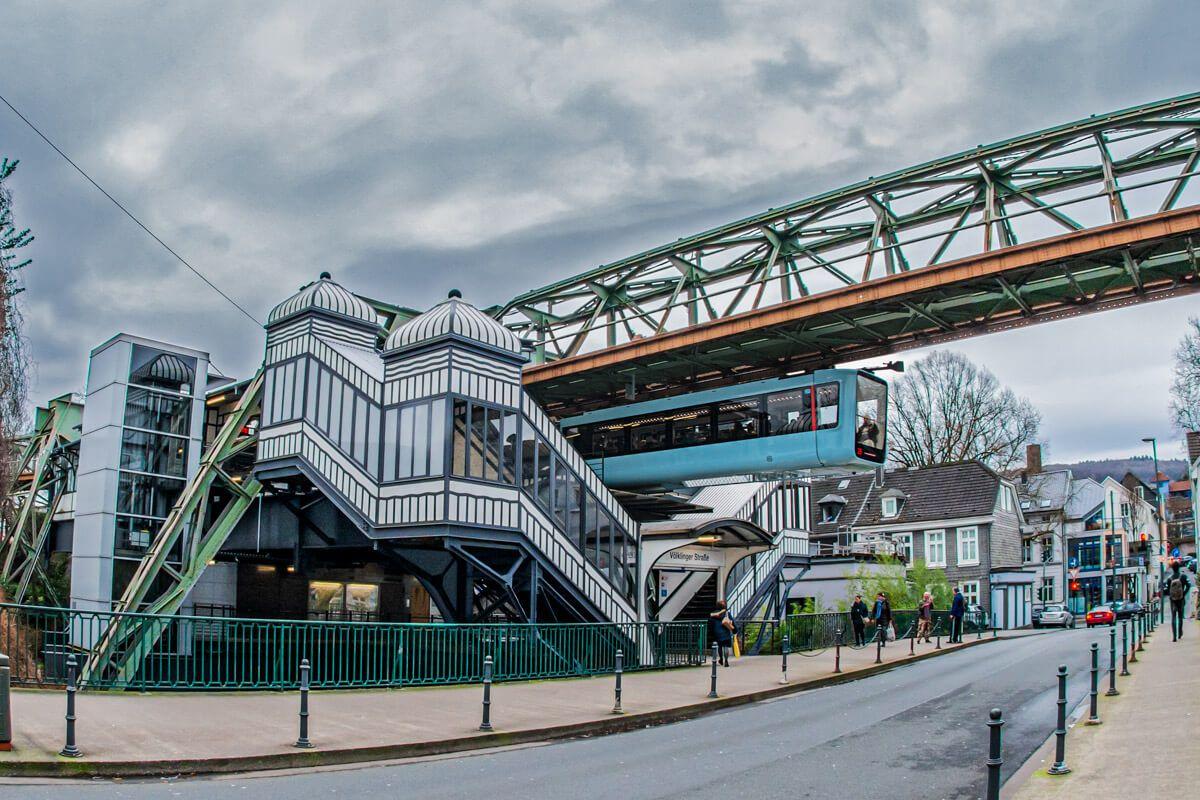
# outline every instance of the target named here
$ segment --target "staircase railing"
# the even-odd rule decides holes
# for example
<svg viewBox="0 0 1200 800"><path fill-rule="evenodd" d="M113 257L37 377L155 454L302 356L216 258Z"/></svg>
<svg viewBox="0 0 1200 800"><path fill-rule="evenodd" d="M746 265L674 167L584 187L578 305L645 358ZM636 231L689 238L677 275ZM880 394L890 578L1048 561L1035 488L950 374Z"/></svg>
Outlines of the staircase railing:
<svg viewBox="0 0 1200 800"><path fill-rule="evenodd" d="M807 538L784 531L777 536L775 546L770 550L758 554L752 569L748 570L736 583L732 588L727 588L726 599L730 613L735 619L740 616L764 582L771 579L777 567L784 556L800 556L809 554Z"/></svg>

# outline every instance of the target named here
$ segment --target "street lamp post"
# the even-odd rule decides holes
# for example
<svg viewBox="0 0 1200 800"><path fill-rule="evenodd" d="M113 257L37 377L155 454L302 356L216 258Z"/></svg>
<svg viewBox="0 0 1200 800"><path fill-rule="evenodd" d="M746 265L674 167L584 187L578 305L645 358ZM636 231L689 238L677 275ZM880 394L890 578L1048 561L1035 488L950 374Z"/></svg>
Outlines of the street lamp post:
<svg viewBox="0 0 1200 800"><path fill-rule="evenodd" d="M1161 594L1164 578L1164 551L1166 535L1166 523L1162 497L1158 481L1159 470L1158 466L1156 437L1144 437L1142 441L1152 444L1152 451L1154 475L1153 480L1157 511L1159 519L1159 531L1158 544L1159 556L1158 560L1159 570L1159 577L1158 590Z"/></svg>

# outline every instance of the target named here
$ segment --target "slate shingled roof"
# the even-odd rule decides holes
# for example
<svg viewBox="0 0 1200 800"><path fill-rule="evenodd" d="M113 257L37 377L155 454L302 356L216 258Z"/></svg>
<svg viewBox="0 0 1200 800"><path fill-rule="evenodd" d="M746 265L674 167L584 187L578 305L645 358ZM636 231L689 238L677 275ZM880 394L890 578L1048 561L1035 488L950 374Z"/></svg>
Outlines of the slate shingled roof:
<svg viewBox="0 0 1200 800"><path fill-rule="evenodd" d="M938 520L964 518L989 515L994 512L1001 479L997 474L981 463L974 461L942 466L885 472L882 485L876 485L874 472L813 482L810 496L820 497L833 493L845 497L847 503L836 522L821 522L821 510L814 503L811 512L810 529L815 536L830 535L845 527L859 528L878 525L909 524ZM892 487L908 495L897 517L882 518L880 498L882 493Z"/></svg>

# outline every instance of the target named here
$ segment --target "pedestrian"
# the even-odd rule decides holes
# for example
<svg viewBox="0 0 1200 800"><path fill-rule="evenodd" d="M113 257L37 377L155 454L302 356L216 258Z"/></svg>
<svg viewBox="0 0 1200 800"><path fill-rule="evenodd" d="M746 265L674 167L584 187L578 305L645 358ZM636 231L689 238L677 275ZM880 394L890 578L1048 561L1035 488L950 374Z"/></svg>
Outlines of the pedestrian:
<svg viewBox="0 0 1200 800"><path fill-rule="evenodd" d="M930 636L932 625L933 600L930 592L925 592L921 602L918 607L918 619L916 635L915 639L919 640L923 638L927 644L931 641Z"/></svg>
<svg viewBox="0 0 1200 800"><path fill-rule="evenodd" d="M950 612L952 626L950 639L951 643L961 643L962 639L963 625L963 620L966 610L966 602L959 587L955 585L953 599Z"/></svg>
<svg viewBox="0 0 1200 800"><path fill-rule="evenodd" d="M1186 576L1181 570L1178 562L1172 562L1172 573L1167 582L1167 593L1169 597L1171 606L1172 641L1176 641L1183 636L1183 619L1186 595L1189 589L1189 582Z"/></svg>
<svg viewBox="0 0 1200 800"><path fill-rule="evenodd" d="M872 614L872 619L877 627L877 634L880 639L881 646L886 646L888 629L891 625L892 621L892 614L890 604L885 593L881 591L877 594L874 608Z"/></svg>
<svg viewBox="0 0 1200 800"><path fill-rule="evenodd" d="M868 613L868 608L862 598L862 594L856 594L854 601L850 608L850 618L854 632L855 642L855 646L865 646L865 619Z"/></svg>
<svg viewBox="0 0 1200 800"><path fill-rule="evenodd" d="M732 646L732 638L736 627L728 614L726 601L719 599L716 609L709 615L709 628L711 640L718 645L718 660L724 666L729 668L729 652Z"/></svg>

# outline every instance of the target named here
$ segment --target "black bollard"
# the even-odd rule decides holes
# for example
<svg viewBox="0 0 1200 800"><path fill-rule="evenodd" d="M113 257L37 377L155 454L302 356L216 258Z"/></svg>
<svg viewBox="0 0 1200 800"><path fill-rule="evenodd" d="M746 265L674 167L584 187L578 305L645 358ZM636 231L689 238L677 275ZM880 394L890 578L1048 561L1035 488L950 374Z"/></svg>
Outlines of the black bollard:
<svg viewBox="0 0 1200 800"><path fill-rule="evenodd" d="M877 629L876 634L876 640L877 648L875 664L881 664L882 662L881 656L882 640L882 630Z"/></svg>
<svg viewBox="0 0 1200 800"><path fill-rule="evenodd" d="M718 645L715 641L712 645L712 663L710 691L707 698L718 698L717 690L718 670Z"/></svg>
<svg viewBox="0 0 1200 800"><path fill-rule="evenodd" d="M77 660L74 654L68 656L67 663L67 681L66 690L67 706L65 719L66 723L66 738L65 745L59 754L65 757L76 758L83 754L76 745L76 730L75 697L77 689Z"/></svg>
<svg viewBox="0 0 1200 800"><path fill-rule="evenodd" d="M915 643L916 639L914 631L910 629L910 655L915 655Z"/></svg>
<svg viewBox="0 0 1200 800"><path fill-rule="evenodd" d="M1122 630L1121 666L1121 671L1120 675L1124 677L1130 674L1127 668L1128 662L1128 647L1127 624L1124 620L1121 626Z"/></svg>
<svg viewBox="0 0 1200 800"><path fill-rule="evenodd" d="M309 701L310 679L310 664L307 657L300 662L299 673L300 709L299 714L299 736L294 746L300 748L312 748L313 746L309 738Z"/></svg>
<svg viewBox="0 0 1200 800"><path fill-rule="evenodd" d="M1051 775L1061 775L1069 773L1070 769L1065 763L1066 714L1067 698L1067 668L1064 664L1058 667L1058 675L1057 726L1055 730L1056 739L1055 754L1055 763L1046 771Z"/></svg>
<svg viewBox="0 0 1200 800"><path fill-rule="evenodd" d="M977 627L977 640L981 640L983 635L982 624L982 620L978 616L974 616L974 620Z"/></svg>
<svg viewBox="0 0 1200 800"><path fill-rule="evenodd" d="M1110 656L1109 679L1109 687L1105 694L1108 696L1116 696L1120 694L1116 687L1116 631L1115 626L1110 629Z"/></svg>
<svg viewBox="0 0 1200 800"><path fill-rule="evenodd" d="M12 746L11 705L10 689L11 677L10 662L8 656L0 654L0 751L11 751Z"/></svg>
<svg viewBox="0 0 1200 800"><path fill-rule="evenodd" d="M787 667L787 661L790 650L790 640L789 636L785 634L782 638L782 675L780 680L780 684L788 684Z"/></svg>
<svg viewBox="0 0 1200 800"><path fill-rule="evenodd" d="M1137 651L1144 651L1144 646L1147 635L1147 629L1145 616L1145 612L1143 611L1138 613L1138 642Z"/></svg>
<svg viewBox="0 0 1200 800"><path fill-rule="evenodd" d="M623 650L617 650L615 657L615 702L611 713L618 714L623 714L622 703L622 685L623 663Z"/></svg>
<svg viewBox="0 0 1200 800"><path fill-rule="evenodd" d="M935 632L936 640L935 649L938 650L942 649L941 644L940 624L941 620L939 620L935 627Z"/></svg>
<svg viewBox="0 0 1200 800"><path fill-rule="evenodd" d="M835 665L834 674L841 674L840 663L840 652L842 633L842 629L837 629L836 633L835 648Z"/></svg>
<svg viewBox="0 0 1200 800"><path fill-rule="evenodd" d="M485 657L484 661L483 682L482 721L478 730L485 731L491 731L493 728L490 717L491 694L491 690L493 675L493 661L491 655Z"/></svg>
<svg viewBox="0 0 1200 800"><path fill-rule="evenodd" d="M996 622L996 615L994 611L991 615L992 625L992 639L998 638L998 628Z"/></svg>
<svg viewBox="0 0 1200 800"><path fill-rule="evenodd" d="M1000 790L1002 759L1002 728L1004 724L1000 708L994 708L990 711L988 724L990 737L987 765L988 776L986 800L999 800Z"/></svg>
<svg viewBox="0 0 1200 800"><path fill-rule="evenodd" d="M1098 643L1092 642L1090 646L1091 664L1089 699L1090 703L1089 714L1086 724L1091 725L1102 724L1098 714L1099 657Z"/></svg>

